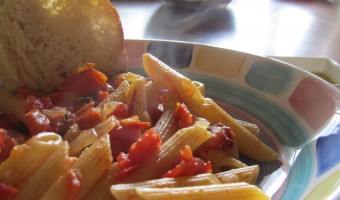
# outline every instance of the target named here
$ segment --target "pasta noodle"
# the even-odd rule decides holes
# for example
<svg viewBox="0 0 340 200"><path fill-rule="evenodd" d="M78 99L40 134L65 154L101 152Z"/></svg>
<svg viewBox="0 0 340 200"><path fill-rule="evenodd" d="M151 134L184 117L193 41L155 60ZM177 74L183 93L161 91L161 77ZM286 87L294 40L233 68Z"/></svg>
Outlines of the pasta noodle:
<svg viewBox="0 0 340 200"><path fill-rule="evenodd" d="M136 115L139 116L140 120L147 122L150 122L150 117L148 113L147 114L147 110L146 85L145 78L140 78L132 82L126 93L127 104L128 104L131 109L130 111L132 115Z"/></svg>
<svg viewBox="0 0 340 200"><path fill-rule="evenodd" d="M85 149L77 160L72 166L71 168L81 175L81 189L70 199L80 199L84 197L110 166L112 162L111 151L110 149L109 138L107 134L106 134L101 137L92 145L89 148ZM41 199L57 199L55 200L67 198L69 194L69 188L65 187L69 185L70 180L68 180L70 174L65 174L56 181L42 197Z"/></svg>
<svg viewBox="0 0 340 200"><path fill-rule="evenodd" d="M251 184L255 184L257 180L259 172L259 167L256 165L252 165L254 166L249 166L233 169L225 171L215 174L216 177L223 183L243 182L246 182Z"/></svg>
<svg viewBox="0 0 340 200"><path fill-rule="evenodd" d="M107 133L116 126L119 124L113 115L106 120L105 121L100 123L95 127L91 129L86 130L79 134L79 136L74 139L70 144L70 155L75 155L81 151L84 148L90 145L98 139L102 135Z"/></svg>
<svg viewBox="0 0 340 200"><path fill-rule="evenodd" d="M155 128L156 132L160 134L161 138L162 141L166 141L168 139L175 133L178 128L173 117L174 112L176 107L172 106L164 109L164 111L162 115L158 121L156 125L155 123L154 130Z"/></svg>
<svg viewBox="0 0 340 200"><path fill-rule="evenodd" d="M126 184L117 184L112 186L111 189L111 193L118 199L142 199L138 194L135 189L139 187L154 188L162 188L191 186L206 185L221 184L221 183L217 178L217 177L212 174L199 174L201 175L172 178L167 178L157 179L146 181L136 183Z"/></svg>
<svg viewBox="0 0 340 200"><path fill-rule="evenodd" d="M247 129L253 134L258 137L260 133L260 131L257 125L255 124L254 124L244 121L236 119L236 120L239 124L243 126Z"/></svg>
<svg viewBox="0 0 340 200"><path fill-rule="evenodd" d="M29 177L36 171L37 171L44 161L63 144L62 139L59 135L52 133L43 133L33 137L24 144L15 146L10 155L9 158L0 165L0 180L9 185L16 186Z"/></svg>
<svg viewBox="0 0 340 200"><path fill-rule="evenodd" d="M119 85L109 96L98 105L99 108L102 108L107 102L114 101L119 101L124 102L125 100L125 93L127 90L130 84L129 85L128 81L124 80Z"/></svg>
<svg viewBox="0 0 340 200"><path fill-rule="evenodd" d="M113 198L111 192L110 193L110 188L114 180L114 175L119 169L117 164L115 161L110 167L101 177L97 183L95 185L86 195L83 199L93 200L95 199L102 200L107 199L111 199Z"/></svg>
<svg viewBox="0 0 340 200"><path fill-rule="evenodd" d="M18 196L17 194L16 199L36 199L42 195L44 191L46 191L59 177L65 173L68 168L72 165L74 160L68 157L68 150L69 150L67 142L63 142L61 146L49 157L46 159L39 169L36 170L30 177L25 179L19 183L17 187L19 191Z"/></svg>
<svg viewBox="0 0 340 200"><path fill-rule="evenodd" d="M269 199L260 189L252 185L246 183L238 182L240 183L227 184L223 184L203 186L194 186L171 188L146 188L142 187L136 188L136 192L144 199L149 200L154 200L158 199L167 200L182 200L189 199L194 200L205 199L222 200L227 198L236 200L240 199L255 200L264 200Z"/></svg>

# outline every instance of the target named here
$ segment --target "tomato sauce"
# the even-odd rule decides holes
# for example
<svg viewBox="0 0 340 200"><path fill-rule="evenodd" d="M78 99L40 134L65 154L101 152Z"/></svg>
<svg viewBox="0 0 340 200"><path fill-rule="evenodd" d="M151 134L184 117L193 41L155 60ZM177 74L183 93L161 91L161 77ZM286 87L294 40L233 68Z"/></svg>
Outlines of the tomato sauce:
<svg viewBox="0 0 340 200"><path fill-rule="evenodd" d="M118 156L120 152L127 153L129 150L130 146L134 143L140 138L141 134L141 130L151 125L147 122L141 122L138 118L134 117L130 117L132 118L125 119L120 121L120 126L111 130L109 133L111 146L112 156L114 159Z"/></svg>
<svg viewBox="0 0 340 200"><path fill-rule="evenodd" d="M213 135L209 140L204 143L196 150L197 152L202 151L206 152L212 149L221 149L227 151L231 149L233 147L234 143L233 138L234 140L235 135L230 128L220 123L215 124L211 125L208 128L209 131L213 133Z"/></svg>
<svg viewBox="0 0 340 200"><path fill-rule="evenodd" d="M179 126L181 128L185 128L191 126L193 123L193 116L189 111L183 102L182 104L178 103L177 103L176 105L176 109L174 115L175 120L178 120Z"/></svg>
<svg viewBox="0 0 340 200"><path fill-rule="evenodd" d="M145 162L147 159L148 154L149 156L156 152L160 150L161 141L160 137L153 129L149 129L133 144L131 146L128 153L126 154L122 152L118 155L117 160L119 168L119 171L115 174L115 178L118 180L123 180L126 176L126 175L132 171L141 164Z"/></svg>
<svg viewBox="0 0 340 200"><path fill-rule="evenodd" d="M71 200L75 199L80 192L82 185L82 176L79 170L75 169L72 169L67 172L65 177L67 181L65 194L66 196L65 200Z"/></svg>
<svg viewBox="0 0 340 200"><path fill-rule="evenodd" d="M50 120L37 109L34 109L26 113L25 117L27 124L29 130L32 135L35 135L39 133L44 132L51 131L50 122Z"/></svg>
<svg viewBox="0 0 340 200"><path fill-rule="evenodd" d="M0 128L0 163L5 160L9 157L10 153L13 148L17 143L15 139L6 135L6 130Z"/></svg>
<svg viewBox="0 0 340 200"><path fill-rule="evenodd" d="M173 178L183 176L190 176L199 174L204 173L211 173L212 171L212 166L210 162L204 162L202 159L194 157L192 152L189 146L185 146L183 150L180 153L180 161L175 167L164 174L163 177L171 177Z"/></svg>

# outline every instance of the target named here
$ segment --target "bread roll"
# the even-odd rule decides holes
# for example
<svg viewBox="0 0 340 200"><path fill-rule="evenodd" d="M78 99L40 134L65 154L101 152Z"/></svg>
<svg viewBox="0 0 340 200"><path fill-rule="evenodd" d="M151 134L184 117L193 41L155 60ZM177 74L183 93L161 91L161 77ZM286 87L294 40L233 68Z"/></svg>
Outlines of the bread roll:
<svg viewBox="0 0 340 200"><path fill-rule="evenodd" d="M109 76L119 73L127 71L127 59L124 47L124 39L122 27L118 13L109 0L0 0L0 88L4 88L8 90L14 90L23 85L29 86L30 88L44 92L48 92L59 86L68 74L76 68L82 66L86 63L95 63L97 69Z"/></svg>

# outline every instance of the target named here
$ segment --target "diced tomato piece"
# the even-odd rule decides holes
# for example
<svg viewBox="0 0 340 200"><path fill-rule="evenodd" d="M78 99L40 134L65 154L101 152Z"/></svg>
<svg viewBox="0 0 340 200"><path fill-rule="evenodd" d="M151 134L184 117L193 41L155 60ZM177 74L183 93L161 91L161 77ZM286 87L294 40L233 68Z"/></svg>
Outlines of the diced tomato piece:
<svg viewBox="0 0 340 200"><path fill-rule="evenodd" d="M125 178L127 174L133 170L145 161L147 160L148 156L149 156L156 152L160 150L161 141L160 137L153 129L149 129L139 138L137 142L132 145L129 150L128 154L122 153L121 152L117 158L118 164L120 170L115 174L115 178L119 180L121 180Z"/></svg>
<svg viewBox="0 0 340 200"><path fill-rule="evenodd" d="M79 98L89 96L96 94L100 91L107 91L106 83L107 79L106 75L93 68L95 66L92 64L88 64L83 67L79 68L77 72L71 75L64 81L60 87L60 91L62 92L62 97L57 100L56 104L62 106L68 106L72 105L77 102Z"/></svg>
<svg viewBox="0 0 340 200"><path fill-rule="evenodd" d="M180 128L185 128L191 126L193 124L192 115L184 104L177 103L176 105L176 109L174 115L174 117L177 121L178 119L179 127Z"/></svg>
<svg viewBox="0 0 340 200"><path fill-rule="evenodd" d="M85 112L79 116L77 122L82 130L86 130L94 127L99 123L101 122L101 114L99 109L95 108L92 107Z"/></svg>
<svg viewBox="0 0 340 200"><path fill-rule="evenodd" d="M33 109L25 115L26 120L28 128L32 136L42 132L51 131L50 122L50 120L37 109Z"/></svg>
<svg viewBox="0 0 340 200"><path fill-rule="evenodd" d="M50 98L48 97L39 97L31 95L29 95L25 100L24 107L26 111L27 112L28 112L34 109L42 110L45 109L49 109L53 107L53 105Z"/></svg>
<svg viewBox="0 0 340 200"><path fill-rule="evenodd" d="M105 104L102 110L102 112L105 118L107 118L112 115L119 120L127 118L129 115L129 109L127 105L123 103L119 102L107 102L109 103Z"/></svg>
<svg viewBox="0 0 340 200"><path fill-rule="evenodd" d="M75 169L70 169L66 174L65 178L67 179L66 190L65 194L66 196L65 200L72 200L76 198L80 192L82 185L82 176L79 170Z"/></svg>
<svg viewBox="0 0 340 200"><path fill-rule="evenodd" d="M96 105L97 105L101 102L107 98L108 98L109 94L107 91L99 91L98 94L96 101Z"/></svg>
<svg viewBox="0 0 340 200"><path fill-rule="evenodd" d="M209 131L213 133L213 136L199 147L197 150L197 152L202 151L206 152L212 149L222 149L227 151L228 150L232 148L234 144L233 140L234 136L234 134L230 128L220 123L216 123L218 124L210 125L208 128Z"/></svg>
<svg viewBox="0 0 340 200"><path fill-rule="evenodd" d="M137 118L132 117L132 118L127 119L123 120L120 122L120 126L111 130L109 134L110 135L110 139L112 154L113 158L116 158L121 152L126 153L127 153L131 145L137 141L141 135L141 130L146 127L150 125L150 124L146 122L142 122Z"/></svg>
<svg viewBox="0 0 340 200"><path fill-rule="evenodd" d="M106 75L97 70L93 68L95 66L92 64L88 64L78 69L80 70L76 73L72 74L64 81L60 87L61 92L72 92L77 94L80 96L87 96L92 93L99 91L106 91L106 83L107 79Z"/></svg>
<svg viewBox="0 0 340 200"><path fill-rule="evenodd" d="M151 125L150 124L149 122L141 122L138 117L132 116L134 117L132 117L125 119L121 120L120 123L123 126L127 126L140 130Z"/></svg>
<svg viewBox="0 0 340 200"><path fill-rule="evenodd" d="M205 163L202 159L193 157L192 151L191 150L189 146L185 146L183 150L180 153L180 163L170 170L163 175L163 177L171 177L190 176L195 175L203 173L211 173L212 171L212 166L210 162L209 161Z"/></svg>
<svg viewBox="0 0 340 200"><path fill-rule="evenodd" d="M112 113L111 115L115 116L118 119L123 119L128 117L129 115L129 109L127 105L123 103L119 104L118 104L115 109Z"/></svg>
<svg viewBox="0 0 340 200"><path fill-rule="evenodd" d="M10 137L6 135L6 130L0 128L0 163L7 159L9 157L10 153L13 148L17 143L15 139Z"/></svg>
<svg viewBox="0 0 340 200"><path fill-rule="evenodd" d="M0 194L1 200L10 200L14 199L14 198L16 195L18 191L17 189L13 187L0 182Z"/></svg>

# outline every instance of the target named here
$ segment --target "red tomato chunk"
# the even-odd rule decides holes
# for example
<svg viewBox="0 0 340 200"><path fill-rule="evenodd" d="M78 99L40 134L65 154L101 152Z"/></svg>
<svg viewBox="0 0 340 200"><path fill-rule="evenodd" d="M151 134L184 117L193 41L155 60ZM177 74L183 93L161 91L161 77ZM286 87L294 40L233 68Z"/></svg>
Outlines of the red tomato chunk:
<svg viewBox="0 0 340 200"><path fill-rule="evenodd" d="M83 67L79 68L77 72L69 76L63 83L60 87L61 95L57 98L55 98L55 105L67 106L72 105L77 102L79 98L93 95L99 93L99 91L107 91L107 85L106 83L107 79L106 75L93 68L95 64L88 64Z"/></svg>
<svg viewBox="0 0 340 200"><path fill-rule="evenodd" d="M220 123L216 123L218 124L210 125L208 128L209 131L213 133L213 136L207 141L200 146L197 150L197 152L202 151L206 152L212 149L222 149L227 151L231 149L233 147L234 143L233 138L234 140L234 134L230 128Z"/></svg>
<svg viewBox="0 0 340 200"><path fill-rule="evenodd" d="M191 151L190 147L186 145L182 151L180 153L180 162L175 167L164 174L163 177L171 177L190 176L199 174L204 173L211 173L212 171L212 166L210 162L209 161L205 163L202 159L193 157L192 151Z"/></svg>
<svg viewBox="0 0 340 200"><path fill-rule="evenodd" d="M16 188L10 186L0 182L0 194L1 200L10 200L14 199L15 195L16 197L17 192L18 192Z"/></svg>
<svg viewBox="0 0 340 200"><path fill-rule="evenodd" d="M72 169L68 171L65 178L67 179L66 192L65 190L66 198L64 199L69 200L75 199L80 192L82 184L82 177L80 171L76 169Z"/></svg>
<svg viewBox="0 0 340 200"><path fill-rule="evenodd" d="M78 119L78 123L80 127L82 130L86 130L92 128L98 124L100 121L101 123L101 115L100 110L92 107L93 108L88 109L87 111L80 115Z"/></svg>
<svg viewBox="0 0 340 200"><path fill-rule="evenodd" d="M52 102L51 104L51 99L48 97L41 97L30 95L25 99L24 107L25 107L26 112L28 112L34 109L42 110L45 109L49 109L53 107Z"/></svg>
<svg viewBox="0 0 340 200"><path fill-rule="evenodd" d="M27 125L29 130L32 135L35 135L42 132L51 131L50 122L50 120L38 110L36 109L34 109L27 113L26 113L25 117L27 122Z"/></svg>
<svg viewBox="0 0 340 200"><path fill-rule="evenodd" d="M146 160L148 155L151 155L159 150L161 144L161 140L159 135L152 129L149 129L139 138L137 142L132 145L129 150L128 154L122 153L121 152L117 158L118 164L120 170L115 174L115 178L119 180L123 180L126 176L126 175L137 167L141 164Z"/></svg>
<svg viewBox="0 0 340 200"><path fill-rule="evenodd" d="M176 106L177 106L175 112L174 117L177 121L178 119L179 127L181 128L185 128L191 126L193 123L192 115L184 104L177 103Z"/></svg>
<svg viewBox="0 0 340 200"><path fill-rule="evenodd" d="M144 128L148 127L150 124L147 122L141 122L138 118L130 117L132 118L125 119L120 121L120 126L111 130L109 134L110 136L110 140L112 153L112 157L115 158L122 152L126 154L129 150L130 146L138 140L141 135L141 130Z"/></svg>
<svg viewBox="0 0 340 200"><path fill-rule="evenodd" d="M0 163L7 159L9 157L10 153L13 148L17 143L14 138L12 138L6 135L6 130L0 128Z"/></svg>

